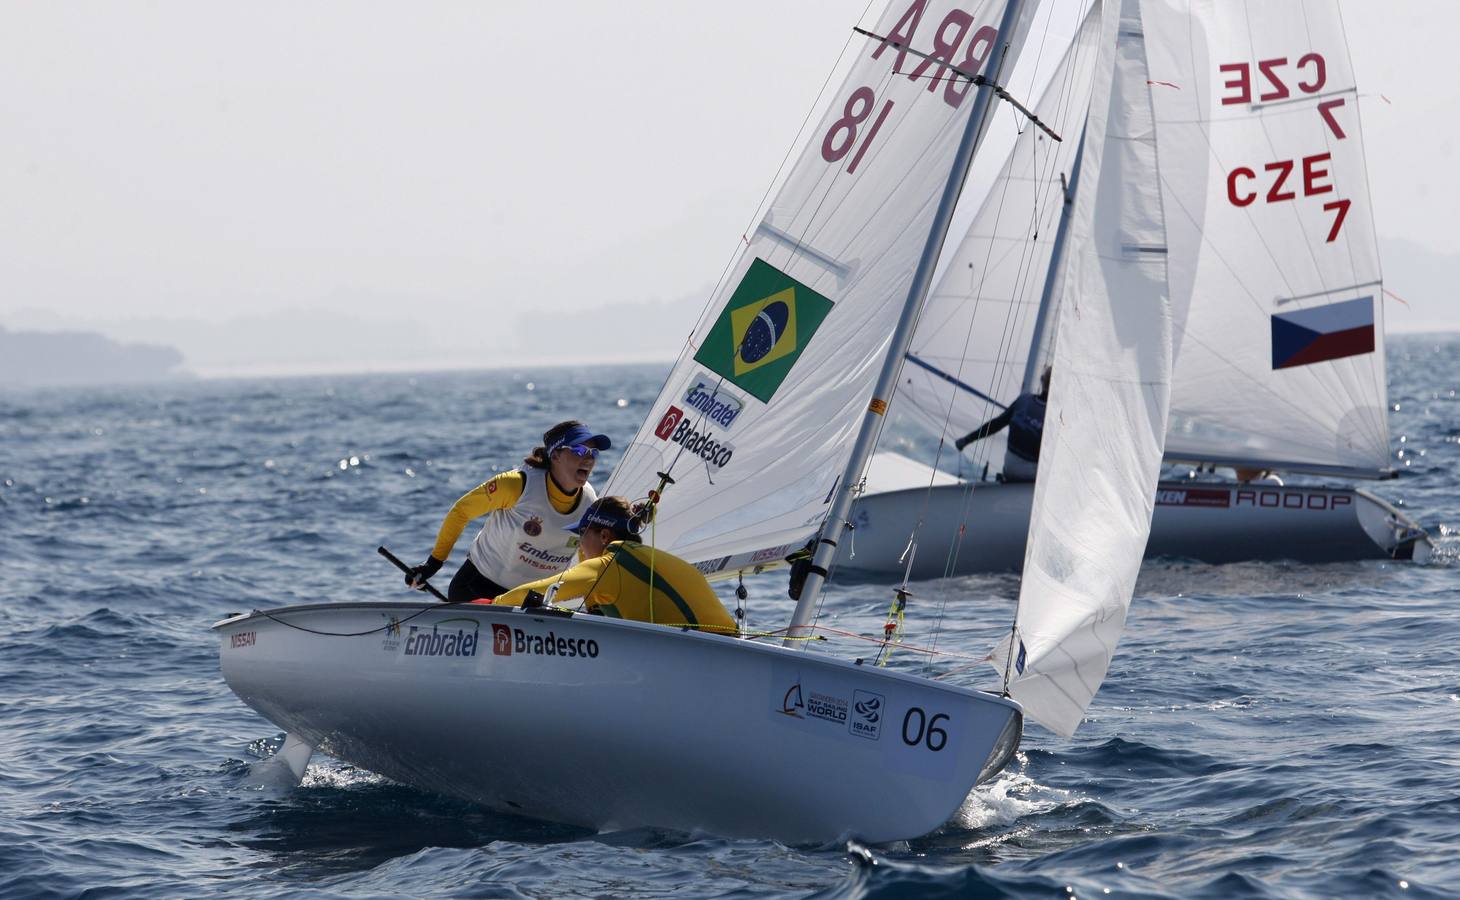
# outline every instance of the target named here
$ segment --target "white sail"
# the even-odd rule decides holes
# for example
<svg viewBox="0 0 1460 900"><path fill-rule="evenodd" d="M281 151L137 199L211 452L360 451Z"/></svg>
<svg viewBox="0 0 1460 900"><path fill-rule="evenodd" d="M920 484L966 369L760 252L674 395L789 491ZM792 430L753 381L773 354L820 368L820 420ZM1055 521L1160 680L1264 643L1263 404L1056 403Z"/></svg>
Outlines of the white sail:
<svg viewBox="0 0 1460 900"><path fill-rule="evenodd" d="M1100 19L1098 2L1089 12L1033 111L1065 140L1057 143L1037 128L1026 125L986 191L960 245L948 258L940 279L927 300L899 385L898 403L919 422L952 441L1006 407L1022 390L1027 359L1031 352L1036 319L1076 157L1090 97ZM982 459L992 458L1003 435L980 445Z"/></svg>
<svg viewBox="0 0 1460 900"><path fill-rule="evenodd" d="M912 51L933 55L972 72L992 56L1005 3L983 3L971 15L951 0L898 0L872 30L893 40L856 39L857 59L757 228L715 296L610 483L610 492L642 496L667 472L676 483L664 494L652 535L654 543L713 569L714 561L755 550L769 560L806 541L824 518L835 482L846 461L921 252L974 96L973 84ZM1015 32L1026 29L1031 13L1024 11ZM1015 34L1010 58L1022 42Z"/></svg>
<svg viewBox="0 0 1460 900"><path fill-rule="evenodd" d="M1178 327L1167 454L1171 458L1374 475L1389 464L1380 269L1370 204L1355 84L1336 0L1273 2L1163 0L1146 4L1145 16L1171 262L1170 283Z"/></svg>
<svg viewBox="0 0 1460 900"><path fill-rule="evenodd" d="M1011 675L1010 692L1038 722L1062 735L1072 734L1103 679L1121 633L1148 534L1166 424L1171 365L1171 318L1167 292L1162 199L1156 180L1156 142L1146 76L1146 47L1137 0L1109 3L1102 12L1097 80L1085 126L1086 143L1066 257L1053 375L1014 634L995 653L1000 669Z"/></svg>

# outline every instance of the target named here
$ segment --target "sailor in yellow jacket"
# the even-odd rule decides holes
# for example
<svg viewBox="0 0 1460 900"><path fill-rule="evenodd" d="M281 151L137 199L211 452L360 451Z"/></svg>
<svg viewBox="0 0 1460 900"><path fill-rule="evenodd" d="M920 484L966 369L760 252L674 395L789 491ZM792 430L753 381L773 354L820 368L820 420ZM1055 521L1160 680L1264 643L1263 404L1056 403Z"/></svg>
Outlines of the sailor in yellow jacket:
<svg viewBox="0 0 1460 900"><path fill-rule="evenodd" d="M430 555L423 564L406 570L406 585L418 588L442 567L468 522L486 515L486 522L470 546L467 557L451 581L447 595L450 602L466 602L503 593L511 585L561 572L575 561L575 553L563 528L574 524L597 497L588 481L599 452L610 447L609 437L595 433L574 419L557 424L543 435L544 445L535 448L522 467L496 476L459 498L445 517Z"/></svg>
<svg viewBox="0 0 1460 900"><path fill-rule="evenodd" d="M702 574L689 563L673 555L636 541L637 523L627 500L611 496L598 499L569 530L579 534L579 553L582 561L562 574L525 584L496 597L495 604L521 606L530 591L546 595L553 584L558 586L553 602L582 598L591 613L673 626L687 626L708 632L733 635L738 632L737 624Z"/></svg>

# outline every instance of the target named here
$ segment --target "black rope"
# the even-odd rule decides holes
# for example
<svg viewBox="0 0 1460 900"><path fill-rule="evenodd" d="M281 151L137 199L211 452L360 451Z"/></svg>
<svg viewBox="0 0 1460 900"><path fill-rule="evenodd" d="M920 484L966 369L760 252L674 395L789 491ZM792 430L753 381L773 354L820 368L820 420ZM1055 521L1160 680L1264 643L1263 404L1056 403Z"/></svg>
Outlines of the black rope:
<svg viewBox="0 0 1460 900"><path fill-rule="evenodd" d="M391 630L398 630L400 625L410 621L427 612L447 606L463 605L459 603L448 602L439 605L426 607L411 615L369 630L357 632L333 632L314 629L288 622L267 611L255 610L253 614L260 615L286 627L317 635L326 636L349 637L365 636Z"/></svg>

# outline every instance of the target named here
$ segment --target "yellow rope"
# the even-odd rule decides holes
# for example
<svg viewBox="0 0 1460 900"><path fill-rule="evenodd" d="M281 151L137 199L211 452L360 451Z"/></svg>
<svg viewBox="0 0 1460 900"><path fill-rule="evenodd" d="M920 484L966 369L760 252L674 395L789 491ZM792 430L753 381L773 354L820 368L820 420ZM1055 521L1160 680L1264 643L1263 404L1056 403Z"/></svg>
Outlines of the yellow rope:
<svg viewBox="0 0 1460 900"><path fill-rule="evenodd" d="M889 609L888 620L884 627L883 645L887 649L878 663L879 666L885 667L890 659L892 649L901 643L904 630L906 602L902 597L898 596L893 601Z"/></svg>

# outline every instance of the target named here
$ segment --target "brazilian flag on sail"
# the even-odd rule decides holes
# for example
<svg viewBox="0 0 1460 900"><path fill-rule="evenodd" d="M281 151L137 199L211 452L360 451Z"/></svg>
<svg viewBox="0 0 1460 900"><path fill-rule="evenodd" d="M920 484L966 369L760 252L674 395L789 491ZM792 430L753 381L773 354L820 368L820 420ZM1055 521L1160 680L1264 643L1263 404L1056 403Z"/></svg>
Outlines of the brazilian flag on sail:
<svg viewBox="0 0 1460 900"><path fill-rule="evenodd" d="M712 327L694 359L763 402L769 402L832 307L831 301L757 257L753 262Z"/></svg>

